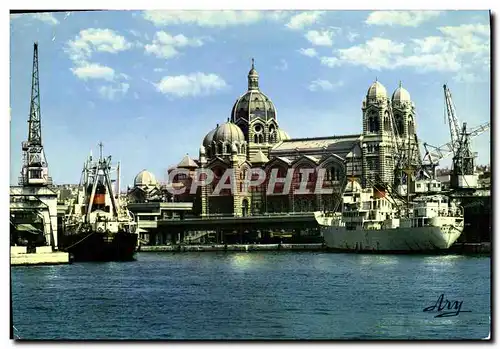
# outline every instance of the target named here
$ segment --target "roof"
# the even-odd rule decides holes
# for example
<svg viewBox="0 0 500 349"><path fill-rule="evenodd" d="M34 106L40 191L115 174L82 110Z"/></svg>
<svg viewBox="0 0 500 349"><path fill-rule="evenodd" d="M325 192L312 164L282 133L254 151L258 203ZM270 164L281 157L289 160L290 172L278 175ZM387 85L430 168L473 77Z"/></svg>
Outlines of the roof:
<svg viewBox="0 0 500 349"><path fill-rule="evenodd" d="M193 168L197 168L198 166L194 160L190 158L188 154L186 154L176 167L179 168L187 168L185 169Z"/></svg>
<svg viewBox="0 0 500 349"><path fill-rule="evenodd" d="M136 176L134 180L134 186L148 186L152 185L153 186L157 184L157 181L154 175L150 172L144 169L138 174Z"/></svg>
<svg viewBox="0 0 500 349"><path fill-rule="evenodd" d="M335 136L329 137L307 138L301 138L286 140L275 145L270 151L270 156L290 156L295 157L299 155L308 155L312 156L325 154L325 152L334 153L345 158L354 147L358 143L361 141L361 137L360 133L355 135Z"/></svg>
<svg viewBox="0 0 500 349"><path fill-rule="evenodd" d="M267 156L260 150L257 153L251 157L250 162L253 163L267 163L269 160Z"/></svg>

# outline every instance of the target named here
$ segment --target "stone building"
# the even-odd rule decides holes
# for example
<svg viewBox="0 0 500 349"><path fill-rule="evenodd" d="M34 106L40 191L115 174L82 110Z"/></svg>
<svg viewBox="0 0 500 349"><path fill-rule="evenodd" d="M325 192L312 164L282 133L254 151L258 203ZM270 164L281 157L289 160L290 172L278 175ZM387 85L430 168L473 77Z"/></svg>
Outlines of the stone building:
<svg viewBox="0 0 500 349"><path fill-rule="evenodd" d="M277 109L269 97L261 89L258 75L252 59L252 65L247 77L248 81L247 91L237 99L226 122L219 124L204 137L196 160L186 155L177 166L169 169L169 174L174 170L188 170L172 177L170 185L176 188L187 188L186 192L173 198L174 201L193 202L193 213L203 216L214 215L230 215L241 216L280 212L299 212L337 209L340 192L349 180L366 187L378 182L392 183L394 179L395 152L417 145L415 121L415 107L407 90L400 84L389 99L386 88L377 80L369 88L362 102L362 134L309 138L292 138L279 126ZM210 184L200 186L196 190L189 192L197 172L203 169L210 169L214 174L214 179ZM262 169L267 174L264 182L256 187L248 187L249 180L254 179L248 172L255 168ZM279 182L290 174L292 179L290 190L284 190L284 183L277 183L267 192L273 170ZM215 195L214 191L221 179L233 183L233 190L224 189ZM305 182L309 193L298 193L301 182ZM318 186L322 189L333 189L333 194L317 193ZM415 161L421 155L417 152L409 157L409 162ZM224 175L228 169L232 170L230 180ZM319 169L324 171L321 179Z"/></svg>

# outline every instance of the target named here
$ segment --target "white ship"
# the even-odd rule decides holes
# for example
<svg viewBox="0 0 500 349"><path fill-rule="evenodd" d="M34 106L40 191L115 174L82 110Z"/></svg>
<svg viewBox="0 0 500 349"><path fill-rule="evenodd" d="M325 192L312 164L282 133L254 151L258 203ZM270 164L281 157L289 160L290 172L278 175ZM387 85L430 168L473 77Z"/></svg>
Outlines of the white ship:
<svg viewBox="0 0 500 349"><path fill-rule="evenodd" d="M455 201L449 201L447 196L439 194L419 197L408 203L392 198L386 193L382 193L372 188L364 189L353 183L350 190L343 193L341 212L330 214L316 211L315 216L322 229L324 240L327 248L339 250L385 252L427 252L447 249L458 239L464 228L463 210Z"/></svg>

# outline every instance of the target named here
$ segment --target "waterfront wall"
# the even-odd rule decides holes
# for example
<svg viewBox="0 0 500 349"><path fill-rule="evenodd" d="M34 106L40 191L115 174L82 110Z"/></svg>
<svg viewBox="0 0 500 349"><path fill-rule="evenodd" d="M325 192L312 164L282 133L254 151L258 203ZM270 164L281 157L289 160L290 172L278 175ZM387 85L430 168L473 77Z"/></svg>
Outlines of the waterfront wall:
<svg viewBox="0 0 500 349"><path fill-rule="evenodd" d="M168 245L140 246L139 251L144 252L216 252L220 251L233 252L271 251L319 251L328 250L323 243L309 243L307 244L235 244L189 245ZM444 253L453 254L480 254L487 255L491 254L491 243L455 243L448 251L444 251ZM441 254L443 251L436 253Z"/></svg>
<svg viewBox="0 0 500 349"><path fill-rule="evenodd" d="M226 245L222 244L206 245L168 245L146 246L140 246L140 252L205 252L228 251L246 252L255 251L318 251L324 249L324 245L320 243L314 244L230 244Z"/></svg>
<svg viewBox="0 0 500 349"><path fill-rule="evenodd" d="M53 252L51 246L36 247L36 253L27 253L27 246L11 246L10 251L10 262L11 266L22 265L36 265L47 264L51 265L56 264L68 264L70 261L69 254L66 252Z"/></svg>

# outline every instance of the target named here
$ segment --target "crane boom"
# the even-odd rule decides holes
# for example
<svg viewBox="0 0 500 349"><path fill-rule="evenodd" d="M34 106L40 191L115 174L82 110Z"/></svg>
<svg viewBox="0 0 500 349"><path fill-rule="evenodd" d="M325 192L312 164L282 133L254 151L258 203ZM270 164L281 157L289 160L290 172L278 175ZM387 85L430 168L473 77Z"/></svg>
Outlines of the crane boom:
<svg viewBox="0 0 500 349"><path fill-rule="evenodd" d="M425 149L425 154L422 161L423 165L433 165L437 166L439 161L444 158L445 158L454 153L453 145L452 141L451 141L438 147L425 143L423 144ZM470 139L472 139L487 131L490 127L490 123L486 122L472 130L469 135Z"/></svg>
<svg viewBox="0 0 500 349"><path fill-rule="evenodd" d="M449 124L451 140L452 145L455 150L457 149L459 140L459 136L461 132L461 130L459 126L459 122L455 111L455 107L452 99L451 92L445 83L443 86L445 96L446 108Z"/></svg>

